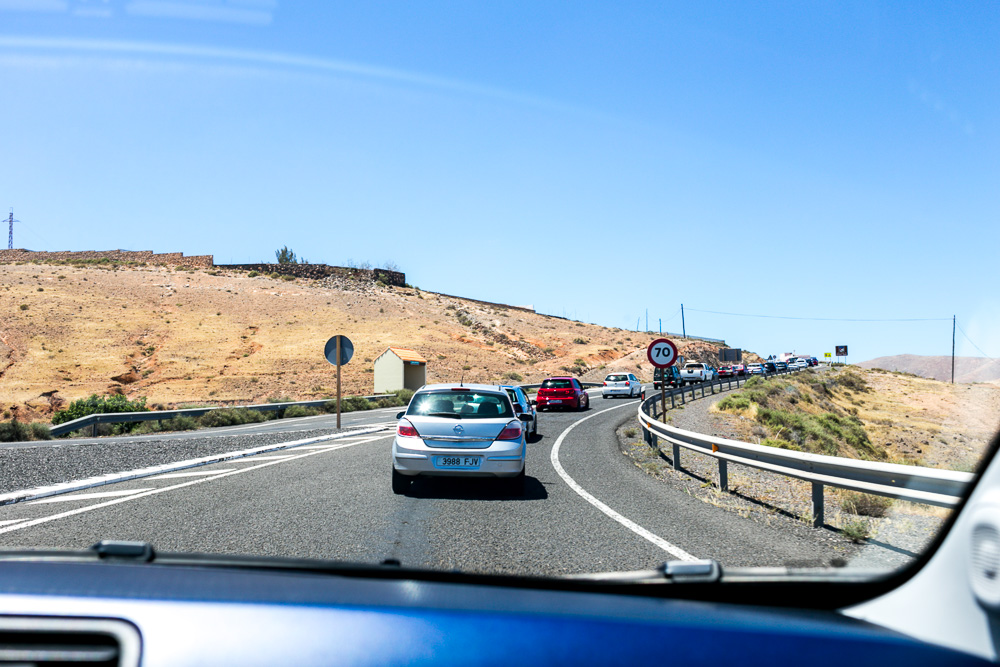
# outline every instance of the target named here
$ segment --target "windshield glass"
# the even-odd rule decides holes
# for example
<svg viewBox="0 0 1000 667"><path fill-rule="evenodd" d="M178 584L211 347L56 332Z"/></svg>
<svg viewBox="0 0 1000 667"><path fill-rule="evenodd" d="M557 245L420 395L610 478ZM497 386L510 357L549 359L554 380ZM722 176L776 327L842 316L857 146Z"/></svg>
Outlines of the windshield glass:
<svg viewBox="0 0 1000 667"><path fill-rule="evenodd" d="M319 0L0 0L2 246L0 250L0 549L84 549L100 539L147 540L160 550L318 558L465 571L548 576L655 568L665 560L715 558L725 566L887 573L919 560L961 500L1000 422L1000 307L996 266L1000 128L996 4L936 3L498 3L330 2ZM626 256L634 272L602 271L611 256ZM520 387L528 404L513 405L507 387Z"/></svg>

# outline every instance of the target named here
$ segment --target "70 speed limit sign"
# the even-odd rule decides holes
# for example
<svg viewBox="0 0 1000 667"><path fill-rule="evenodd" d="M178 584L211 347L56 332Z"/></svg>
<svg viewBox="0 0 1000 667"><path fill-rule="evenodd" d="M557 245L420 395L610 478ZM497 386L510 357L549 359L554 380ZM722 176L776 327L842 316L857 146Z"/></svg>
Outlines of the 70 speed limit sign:
<svg viewBox="0 0 1000 667"><path fill-rule="evenodd" d="M647 358L653 366L660 368L668 367L674 364L678 358L678 351L676 345L670 340L661 338L651 342L647 349Z"/></svg>

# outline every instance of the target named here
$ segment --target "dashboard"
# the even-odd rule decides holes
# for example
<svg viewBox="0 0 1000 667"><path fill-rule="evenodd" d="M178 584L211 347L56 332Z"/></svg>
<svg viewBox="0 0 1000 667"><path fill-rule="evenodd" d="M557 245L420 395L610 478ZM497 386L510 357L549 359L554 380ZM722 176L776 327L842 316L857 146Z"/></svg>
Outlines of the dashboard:
<svg viewBox="0 0 1000 667"><path fill-rule="evenodd" d="M899 633L834 612L562 590L537 590L441 581L421 581L401 574L387 577L228 568L106 562L15 562L0 563L0 665L15 633L22 638L33 632L55 646L93 643L94 632L112 637L119 650L115 661L92 664L193 665L297 665L588 664L773 665L793 662L814 665L866 665L981 664L982 659L911 639ZM60 635L44 625L61 618ZM89 632L91 640L73 639Z"/></svg>

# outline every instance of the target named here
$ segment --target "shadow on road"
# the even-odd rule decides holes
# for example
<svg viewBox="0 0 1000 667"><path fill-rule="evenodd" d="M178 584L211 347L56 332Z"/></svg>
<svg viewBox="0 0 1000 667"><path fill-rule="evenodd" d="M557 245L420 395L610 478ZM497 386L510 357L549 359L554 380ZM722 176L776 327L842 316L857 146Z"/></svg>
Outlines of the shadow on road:
<svg viewBox="0 0 1000 667"><path fill-rule="evenodd" d="M503 480L486 478L440 478L420 477L412 482L406 496L416 498L491 501L534 501L547 499L548 494L543 484L535 478L528 475L525 480L523 495L513 493Z"/></svg>

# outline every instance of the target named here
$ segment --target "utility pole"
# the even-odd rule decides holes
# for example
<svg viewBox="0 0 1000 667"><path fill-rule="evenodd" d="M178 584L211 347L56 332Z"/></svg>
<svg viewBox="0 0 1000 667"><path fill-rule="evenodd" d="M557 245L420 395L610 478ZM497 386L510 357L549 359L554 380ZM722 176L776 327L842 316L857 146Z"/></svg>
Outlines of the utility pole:
<svg viewBox="0 0 1000 667"><path fill-rule="evenodd" d="M662 335L662 318L659 318L658 323L659 321L658 329L660 334Z"/></svg>
<svg viewBox="0 0 1000 667"><path fill-rule="evenodd" d="M682 326L682 334L685 339L686 339L686 329L684 311L684 306L685 305L681 304Z"/></svg>
<svg viewBox="0 0 1000 667"><path fill-rule="evenodd" d="M645 331L647 332L649 331L648 320L648 307L645 311L645 324L646 322Z"/></svg>
<svg viewBox="0 0 1000 667"><path fill-rule="evenodd" d="M13 209L11 206L8 222L9 221L8 247L8 249L13 249L13 225L15 221L13 217Z"/></svg>
<svg viewBox="0 0 1000 667"><path fill-rule="evenodd" d="M639 317L637 317L637 319L636 332L640 331L639 330L641 320L641 316Z"/></svg>
<svg viewBox="0 0 1000 667"><path fill-rule="evenodd" d="M956 317L957 316L953 315L953 329L952 352L951 377L951 383L954 384L955 368L955 346L956 324Z"/></svg>

